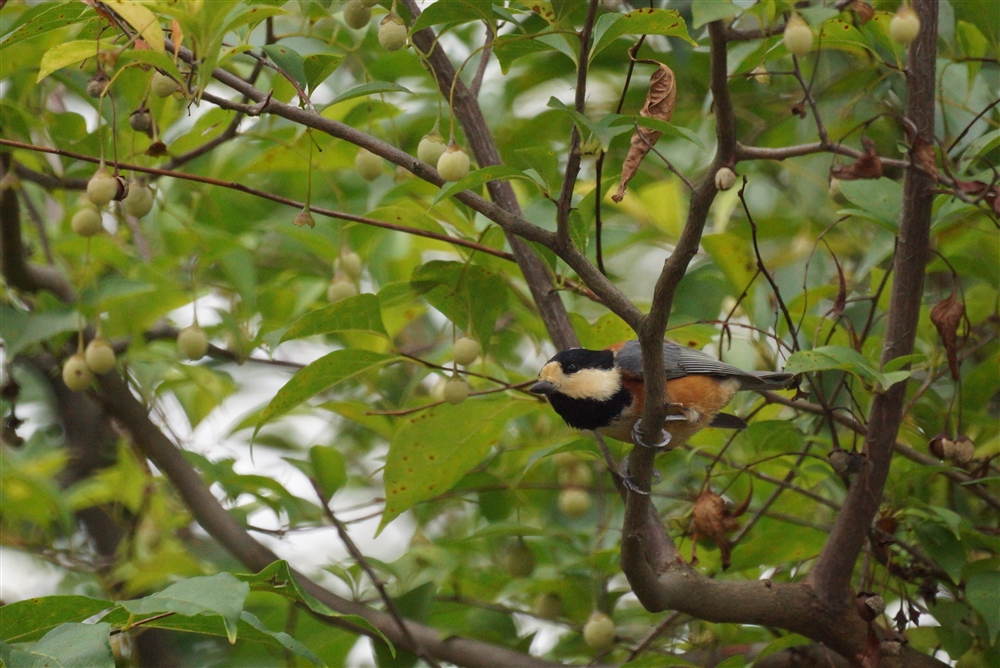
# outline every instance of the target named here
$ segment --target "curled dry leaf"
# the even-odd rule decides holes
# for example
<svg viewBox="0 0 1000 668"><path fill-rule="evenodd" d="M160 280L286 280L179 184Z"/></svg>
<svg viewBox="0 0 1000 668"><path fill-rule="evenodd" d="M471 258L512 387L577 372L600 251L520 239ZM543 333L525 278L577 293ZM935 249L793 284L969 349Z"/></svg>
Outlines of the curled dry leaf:
<svg viewBox="0 0 1000 668"><path fill-rule="evenodd" d="M731 546L727 538L728 533L738 528L738 522L734 519L733 514L727 507L724 498L710 491L705 491L696 499L692 512L690 527L694 544L702 537L710 538L720 549L723 569L727 569L730 563ZM745 509L746 501L741 507L740 513Z"/></svg>
<svg viewBox="0 0 1000 668"><path fill-rule="evenodd" d="M658 67L650 79L650 89L640 115L646 117L666 121L671 120L676 100L676 83L673 71L665 65L657 63ZM662 133L655 130L644 128L637 128L632 137L629 150L623 165L619 188L612 198L615 202L620 202L624 197L628 182L634 177L644 157L658 140Z"/></svg>
<svg viewBox="0 0 1000 668"><path fill-rule="evenodd" d="M831 176L840 180L875 179L880 178L884 172L881 160L871 139L866 137L862 139L862 144L866 152L850 166L833 168L830 172Z"/></svg>
<svg viewBox="0 0 1000 668"><path fill-rule="evenodd" d="M862 0L855 0L847 7L855 13L860 24L864 25L874 17L874 10L871 4Z"/></svg>
<svg viewBox="0 0 1000 668"><path fill-rule="evenodd" d="M936 180L938 177L937 160L933 146L918 135L913 141L911 148L911 160L912 164L925 173Z"/></svg>
<svg viewBox="0 0 1000 668"><path fill-rule="evenodd" d="M996 214L1000 215L1000 186L979 181L963 181L955 179L954 184L962 192L968 195L982 199Z"/></svg>
<svg viewBox="0 0 1000 668"><path fill-rule="evenodd" d="M949 297L935 305L930 314L930 319L935 326L942 340L948 359L950 371L954 380L959 378L958 350L965 341L959 342L958 329L965 316L964 304L957 298L957 294L954 289Z"/></svg>

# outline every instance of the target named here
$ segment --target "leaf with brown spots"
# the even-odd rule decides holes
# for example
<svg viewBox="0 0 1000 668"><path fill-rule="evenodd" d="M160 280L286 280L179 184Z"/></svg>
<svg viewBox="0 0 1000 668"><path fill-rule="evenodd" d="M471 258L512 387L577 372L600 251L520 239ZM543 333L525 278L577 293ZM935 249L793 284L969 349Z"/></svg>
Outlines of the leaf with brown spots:
<svg viewBox="0 0 1000 668"><path fill-rule="evenodd" d="M727 537L728 533L738 528L738 523L733 517L731 512L727 507L724 498L710 491L705 491L697 499L692 510L690 528L694 544L702 537L711 539L720 549L722 566L724 570L728 568L730 563L731 546Z"/></svg>
<svg viewBox="0 0 1000 668"><path fill-rule="evenodd" d="M950 369L953 379L958 380L959 372L958 351L964 341L959 342L958 331L960 325L965 316L964 304L958 300L957 294L954 289L949 297L935 305L930 314L930 319L935 326L941 338L946 351Z"/></svg>
<svg viewBox="0 0 1000 668"><path fill-rule="evenodd" d="M862 138L862 144L866 152L850 166L834 168L830 170L830 175L843 181L862 179L876 179L882 177L883 171L881 159L876 151L874 142L868 138Z"/></svg>
<svg viewBox="0 0 1000 668"><path fill-rule="evenodd" d="M676 100L676 84L673 71L665 65L658 63L658 68L650 78L650 89L640 115L668 122L672 116ZM637 128L632 137L629 151L624 162L618 191L611 198L616 202L620 202L624 197L628 182L634 177L643 159L660 137L662 132L645 128Z"/></svg>
<svg viewBox="0 0 1000 668"><path fill-rule="evenodd" d="M403 419L391 443L383 474L386 502L378 533L400 514L418 503L448 491L472 468L477 465L502 436L509 422L528 412L539 409L535 401L514 401L502 395L488 398L470 399L459 405L442 404Z"/></svg>

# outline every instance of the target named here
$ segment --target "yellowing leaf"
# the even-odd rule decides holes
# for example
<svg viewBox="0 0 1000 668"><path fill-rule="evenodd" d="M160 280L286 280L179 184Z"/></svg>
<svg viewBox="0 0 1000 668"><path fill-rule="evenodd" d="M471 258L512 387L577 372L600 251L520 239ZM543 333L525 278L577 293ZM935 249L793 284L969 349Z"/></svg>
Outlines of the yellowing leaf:
<svg viewBox="0 0 1000 668"><path fill-rule="evenodd" d="M139 33L145 42L155 51L159 53L164 53L165 49L164 34L157 18L148 8L136 2L128 0L104 0L103 4L120 16Z"/></svg>
<svg viewBox="0 0 1000 668"><path fill-rule="evenodd" d="M93 40L78 40L57 45L45 53L41 59L39 72L36 79L36 84L52 73L62 68L79 62L89 57L96 56L96 47Z"/></svg>
<svg viewBox="0 0 1000 668"><path fill-rule="evenodd" d="M487 399L473 399L456 406L443 404L417 414L404 420L391 444L384 471L386 504L378 531L382 530L397 516L417 503L447 491L487 454L490 448L498 442L508 422L536 408L536 403L499 397Z"/></svg>

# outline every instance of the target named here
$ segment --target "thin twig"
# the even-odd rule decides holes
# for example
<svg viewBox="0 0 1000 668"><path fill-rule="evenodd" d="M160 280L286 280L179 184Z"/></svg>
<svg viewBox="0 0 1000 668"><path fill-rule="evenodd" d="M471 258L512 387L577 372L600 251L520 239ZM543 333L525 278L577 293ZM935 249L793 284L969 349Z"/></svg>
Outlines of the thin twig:
<svg viewBox="0 0 1000 668"><path fill-rule="evenodd" d="M507 260L514 261L511 254L474 242L441 234L386 222L366 217L310 205L308 209L314 213L332 218L354 222L436 240L467 248ZM305 208L304 203L234 182L169 170L119 163L119 169L171 177L230 189L271 201L283 204L298 210ZM101 161L97 158L62 149L40 146L0 138L0 144L23 149L63 156L94 163Z"/></svg>
<svg viewBox="0 0 1000 668"><path fill-rule="evenodd" d="M384 581L376 574L366 558L351 538L345 526L336 516L330 507L323 492L315 480L310 479L325 516L335 527L341 540L352 557L367 575L377 590L387 610L396 623L400 631L414 649L414 653L432 666L440 668L440 664L424 650L422 645L414 638L395 603L386 590Z"/></svg>

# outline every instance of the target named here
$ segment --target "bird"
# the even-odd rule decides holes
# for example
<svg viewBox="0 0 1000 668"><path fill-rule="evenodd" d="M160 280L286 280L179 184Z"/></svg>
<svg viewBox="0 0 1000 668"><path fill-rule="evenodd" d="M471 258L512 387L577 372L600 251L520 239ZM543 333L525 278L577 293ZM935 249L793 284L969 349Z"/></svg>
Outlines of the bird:
<svg viewBox="0 0 1000 668"><path fill-rule="evenodd" d="M643 443L639 434L639 422L643 411L645 398L641 347L636 339L613 345L603 350L572 348L558 352L540 369L538 381L528 388L530 392L545 396L552 407L569 426L581 430L590 430L620 441L652 447L678 446L704 427L742 429L748 425L740 417L720 412L738 391L783 389L791 384L794 374L784 372L748 371L726 364L699 350L688 348L670 340L664 340L663 349L668 410L661 442L654 444Z"/></svg>

